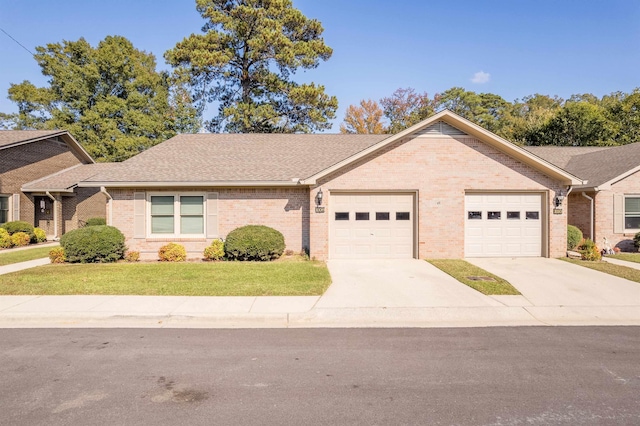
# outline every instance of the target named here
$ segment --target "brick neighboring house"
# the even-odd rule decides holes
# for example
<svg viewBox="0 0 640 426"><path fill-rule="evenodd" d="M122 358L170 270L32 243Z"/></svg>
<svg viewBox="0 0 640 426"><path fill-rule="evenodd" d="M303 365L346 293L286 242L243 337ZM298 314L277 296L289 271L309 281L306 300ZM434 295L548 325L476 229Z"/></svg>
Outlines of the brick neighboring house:
<svg viewBox="0 0 640 426"><path fill-rule="evenodd" d="M90 217L105 217L106 197L95 188L76 188L78 179L65 185L38 185L50 176L58 176L71 170L98 167L90 156L67 131L0 131L0 223L18 220L23 220L43 229L50 239L56 238L68 231L77 228L81 222Z"/></svg>
<svg viewBox="0 0 640 426"><path fill-rule="evenodd" d="M287 248L296 251L307 250L311 256L320 259L353 258L457 258L479 256L563 256L566 249L567 213L557 196L574 186L586 183L572 174L448 111L443 111L396 135L205 134L179 135L121 163L107 165L79 182L78 188L101 189L108 197L108 223L123 231L130 249L139 250L144 258L156 258L158 247L172 241L183 243L192 257L198 257L213 238L225 238L233 228L248 224L265 224L284 233Z"/></svg>
<svg viewBox="0 0 640 426"><path fill-rule="evenodd" d="M586 180L586 184L574 186L568 196L568 223L579 227L585 236L592 239L602 248L605 237L612 248L616 246L625 251L638 251L633 245L633 236L640 231L640 142L626 145L613 147L553 147L549 146L525 147L532 153Z"/></svg>

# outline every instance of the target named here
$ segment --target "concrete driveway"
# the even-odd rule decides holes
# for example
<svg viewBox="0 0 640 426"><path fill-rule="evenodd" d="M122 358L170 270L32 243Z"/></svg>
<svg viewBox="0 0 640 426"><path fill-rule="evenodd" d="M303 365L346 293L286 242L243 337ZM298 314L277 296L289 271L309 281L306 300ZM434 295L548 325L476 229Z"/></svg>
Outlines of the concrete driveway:
<svg viewBox="0 0 640 426"><path fill-rule="evenodd" d="M556 259L540 258L468 258L467 261L507 280L519 290L524 297L521 306L552 307L640 307L640 284ZM508 296L497 296L496 300L507 300Z"/></svg>
<svg viewBox="0 0 640 426"><path fill-rule="evenodd" d="M487 307L504 305L464 285L423 260L409 259L394 259L392 260L329 260L328 266L333 282L325 294L321 297L316 306L318 308L386 308L445 307Z"/></svg>

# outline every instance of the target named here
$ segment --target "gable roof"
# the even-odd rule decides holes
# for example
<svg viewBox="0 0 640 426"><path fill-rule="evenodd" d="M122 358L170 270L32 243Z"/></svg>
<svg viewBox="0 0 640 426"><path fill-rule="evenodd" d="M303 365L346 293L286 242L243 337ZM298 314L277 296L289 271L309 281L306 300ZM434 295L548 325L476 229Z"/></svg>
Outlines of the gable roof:
<svg viewBox="0 0 640 426"><path fill-rule="evenodd" d="M298 185L299 181L332 166L344 159L385 139L387 135L314 134L180 134L121 163L117 163L84 180L80 186L162 186L173 185L196 186L227 185Z"/></svg>
<svg viewBox="0 0 640 426"><path fill-rule="evenodd" d="M448 110L444 110L403 131L389 137L371 146L304 180L304 184L314 184L319 179L366 156L370 155L394 143L421 131L441 121L463 132L484 142L509 156L525 163L544 174L560 181L567 185L577 185L587 183L574 175L553 164L498 136Z"/></svg>
<svg viewBox="0 0 640 426"><path fill-rule="evenodd" d="M84 180L92 176L101 171L117 165L117 163L94 163L92 164L80 164L60 171L25 184L21 187L21 191L26 192L43 192L47 191L58 192L72 192L79 182Z"/></svg>
<svg viewBox="0 0 640 426"><path fill-rule="evenodd" d="M625 145L612 147L527 147L527 149L551 162L565 162L564 168L571 173L588 180L588 185L581 185L581 189L592 188L597 190L606 189L612 184L640 170L640 142Z"/></svg>
<svg viewBox="0 0 640 426"><path fill-rule="evenodd" d="M69 147L74 152L87 163L96 163L93 159L68 131L62 130L0 130L0 150L11 148L48 139L59 138L66 143Z"/></svg>

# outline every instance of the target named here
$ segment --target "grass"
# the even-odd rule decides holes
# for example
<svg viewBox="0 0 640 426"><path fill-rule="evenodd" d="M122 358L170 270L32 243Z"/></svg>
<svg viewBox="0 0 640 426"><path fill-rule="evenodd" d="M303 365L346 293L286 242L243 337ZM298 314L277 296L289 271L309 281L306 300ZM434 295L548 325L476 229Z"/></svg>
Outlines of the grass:
<svg viewBox="0 0 640 426"><path fill-rule="evenodd" d="M618 253L620 254L608 255L606 256L611 258L620 260L633 262L640 263L640 253Z"/></svg>
<svg viewBox="0 0 640 426"><path fill-rule="evenodd" d="M640 283L640 270L624 266L617 265L603 261L585 261L577 259L564 258L560 258L561 260L578 265L602 272L622 278ZM612 257L618 258L617 255ZM625 258L620 260L626 260Z"/></svg>
<svg viewBox="0 0 640 426"><path fill-rule="evenodd" d="M329 286L331 279L325 264L321 262L303 261L280 261L271 262L163 263L65 264L44 266L0 276L0 295L174 295L197 296L270 296L321 295Z"/></svg>
<svg viewBox="0 0 640 426"><path fill-rule="evenodd" d="M462 283L486 295L520 295L520 292L507 281L463 260L457 259L429 259L428 262ZM488 277L492 278L496 281L477 281L467 278L473 276Z"/></svg>
<svg viewBox="0 0 640 426"><path fill-rule="evenodd" d="M45 247L39 247L33 248L26 250L15 251L11 250L4 251L0 251L0 266L3 266L16 263L37 259L44 258L48 257L49 251L55 247L49 246Z"/></svg>

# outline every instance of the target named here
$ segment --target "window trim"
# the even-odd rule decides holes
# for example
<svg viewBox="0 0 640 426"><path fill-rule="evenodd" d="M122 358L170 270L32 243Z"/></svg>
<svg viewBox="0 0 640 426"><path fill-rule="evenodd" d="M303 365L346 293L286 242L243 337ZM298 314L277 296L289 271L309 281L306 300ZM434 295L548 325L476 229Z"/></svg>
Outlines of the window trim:
<svg viewBox="0 0 640 426"><path fill-rule="evenodd" d="M181 191L179 192L147 192L146 197L146 209L145 213L146 227L146 237L152 239L164 238L195 239L199 239L206 238L207 232L207 194L203 192ZM203 232L198 234L183 234L179 233L181 221L181 205L180 198L185 196L202 197L203 202L202 204ZM173 222L173 233L152 233L151 197L157 196L174 197Z"/></svg>
<svg viewBox="0 0 640 426"><path fill-rule="evenodd" d="M12 195L6 194L0 194L1 199L2 198L6 198L7 200L7 210L6 208L7 216L7 222L13 221L12 220L11 214L12 212L12 199L13 199ZM4 223L7 223L5 222L0 222L0 225Z"/></svg>
<svg viewBox="0 0 640 426"><path fill-rule="evenodd" d="M623 209L622 213L623 223L623 228L625 232L630 231L634 231L634 232L640 229L640 227L634 228L629 228L626 226L627 222L627 218L626 201L628 198L631 199L640 199L640 194L624 194L623 199ZM629 216L632 217L640 217L640 211L636 213L636 216Z"/></svg>

